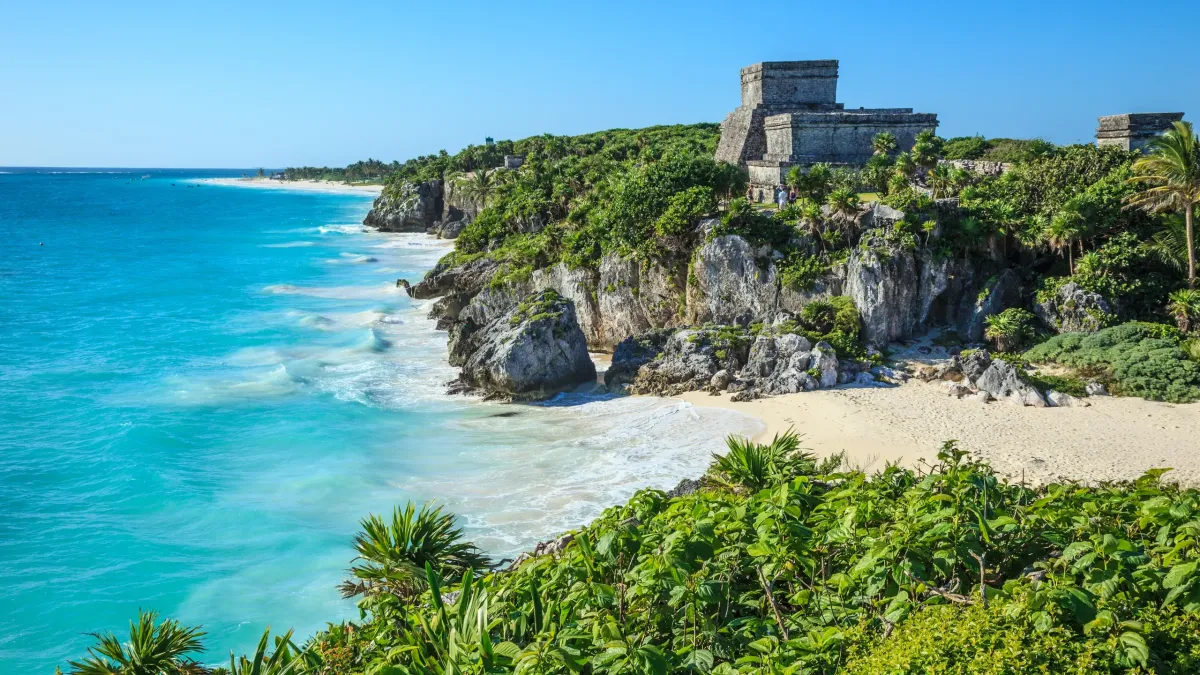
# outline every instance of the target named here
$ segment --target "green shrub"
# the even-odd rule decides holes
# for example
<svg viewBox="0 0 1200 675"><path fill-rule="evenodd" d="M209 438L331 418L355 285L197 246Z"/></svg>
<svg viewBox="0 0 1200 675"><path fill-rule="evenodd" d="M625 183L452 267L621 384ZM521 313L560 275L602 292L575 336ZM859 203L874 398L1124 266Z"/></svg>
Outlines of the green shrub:
<svg viewBox="0 0 1200 675"><path fill-rule="evenodd" d="M1024 372L1023 377L1041 392L1052 390L1068 394L1080 398L1087 396L1086 383L1083 379L1075 377L1047 375L1029 372Z"/></svg>
<svg viewBox="0 0 1200 675"><path fill-rule="evenodd" d="M1092 372L1102 372L1115 384L1115 393L1171 402L1186 402L1200 399L1200 363L1191 360L1181 347L1179 331L1174 327L1163 324L1129 322L1090 334L1068 333L1055 336L1025 353L1025 358L1033 362L1053 362Z"/></svg>
<svg viewBox="0 0 1200 675"><path fill-rule="evenodd" d="M1021 308L1009 308L997 314L985 318L985 337L995 345L997 350L1001 352L1010 352L1023 348L1035 335L1035 318L1033 314Z"/></svg>
<svg viewBox="0 0 1200 675"><path fill-rule="evenodd" d="M1161 646L1153 653L1169 655L1148 664L1160 675L1184 675L1200 667L1200 622L1195 615L1150 612L1142 619L1143 641L1097 632L1088 634L1059 625L1040 630L1032 621L1014 613L1014 607L997 603L985 608L981 603L965 607L949 605L927 606L912 616L887 639L869 641L859 645L845 667L845 672L860 675L924 675L928 673L972 675L1024 675L1035 673L1126 674L1143 665L1141 647L1145 642Z"/></svg>
<svg viewBox="0 0 1200 675"><path fill-rule="evenodd" d="M795 291L807 291L812 289L821 278L829 272L831 266L822 256L809 255L800 251L793 251L784 258L776 263L782 286Z"/></svg>
<svg viewBox="0 0 1200 675"><path fill-rule="evenodd" d="M679 236L688 234L700 218L716 210L717 202L713 189L708 186L695 186L671 196L666 209L655 223L655 231L661 237Z"/></svg>
<svg viewBox="0 0 1200 675"><path fill-rule="evenodd" d="M973 136L969 137L957 137L947 140L943 149L943 157L948 160L972 160L981 159L991 146L982 136Z"/></svg>

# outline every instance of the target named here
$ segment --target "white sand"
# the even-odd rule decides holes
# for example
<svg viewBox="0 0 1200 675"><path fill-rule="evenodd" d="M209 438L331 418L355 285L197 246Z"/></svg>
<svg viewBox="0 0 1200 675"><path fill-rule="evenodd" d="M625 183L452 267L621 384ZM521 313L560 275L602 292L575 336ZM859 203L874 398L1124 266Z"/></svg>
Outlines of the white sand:
<svg viewBox="0 0 1200 675"><path fill-rule="evenodd" d="M1200 487L1200 403L1176 405L1131 398L1093 397L1089 408L1029 408L996 401L986 405L970 399L959 400L946 395L945 383L910 382L902 386L886 388L839 388L736 403L701 392L691 392L679 397L698 406L727 408L758 417L768 426L760 441L793 427L804 437L803 445L822 457L845 450L849 464L874 472L892 460L911 467L922 459L933 461L943 441L953 439L1012 479L1041 483L1066 477L1087 482L1136 478L1149 468L1173 468L1164 479Z"/></svg>
<svg viewBox="0 0 1200 675"><path fill-rule="evenodd" d="M377 196L382 192L382 185L348 185L342 182L314 180L296 180L290 181L272 180L267 178L249 177L247 178L211 178L197 179L197 182L221 185L256 188L332 193L344 193Z"/></svg>

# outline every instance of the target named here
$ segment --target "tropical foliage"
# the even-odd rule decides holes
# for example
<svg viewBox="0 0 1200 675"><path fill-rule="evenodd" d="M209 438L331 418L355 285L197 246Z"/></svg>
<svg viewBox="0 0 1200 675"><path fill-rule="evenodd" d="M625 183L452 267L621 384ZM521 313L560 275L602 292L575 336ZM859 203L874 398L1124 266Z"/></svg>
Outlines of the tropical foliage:
<svg viewBox="0 0 1200 675"><path fill-rule="evenodd" d="M1103 329L1093 334L1069 333L1055 336L1026 352L1024 356L1028 361L1062 364L1109 382L1117 393L1173 402L1186 402L1200 399L1200 363L1191 360L1182 347L1179 332L1169 325L1132 322Z"/></svg>
<svg viewBox="0 0 1200 675"><path fill-rule="evenodd" d="M1196 672L1200 657L1200 493L1164 483L1155 470L1134 483L1091 487L1068 483L1035 487L1007 482L948 442L934 464L919 472L889 466L873 476L842 468L840 456L818 463L789 433L764 446L736 439L693 494L672 498L657 490L642 490L623 506L611 508L556 553L528 559L510 571L448 579L426 563L426 592L406 599L369 595L360 601L365 620L332 625L299 650L285 637L276 641L276 673L404 675L458 673L716 674L753 673L1003 673L1058 672L1179 674ZM265 635L251 664L268 662Z"/></svg>
<svg viewBox="0 0 1200 675"><path fill-rule="evenodd" d="M1200 202L1200 141L1189 122L1177 121L1170 130L1150 141L1148 155L1140 158L1133 165L1135 175L1129 181L1145 187L1142 191L1129 197L1129 202L1154 211L1170 210L1183 212L1185 220L1185 236L1189 287L1196 288L1195 241L1193 223L1195 205Z"/></svg>

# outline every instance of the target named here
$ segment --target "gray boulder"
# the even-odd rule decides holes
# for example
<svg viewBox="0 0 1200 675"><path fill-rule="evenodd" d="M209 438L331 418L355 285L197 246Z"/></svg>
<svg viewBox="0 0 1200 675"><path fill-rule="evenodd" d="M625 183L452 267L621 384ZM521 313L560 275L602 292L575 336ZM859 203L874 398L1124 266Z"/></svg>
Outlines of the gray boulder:
<svg viewBox="0 0 1200 675"><path fill-rule="evenodd" d="M748 347L741 339L730 340L729 335L718 329L699 328L682 330L674 333L666 340L659 355L640 367L629 389L630 393L674 396L686 391L705 389L719 370L739 371L747 359Z"/></svg>
<svg viewBox="0 0 1200 675"><path fill-rule="evenodd" d="M960 324L959 333L961 338L969 342L983 341L986 319L1010 307L1018 305L1021 299L1019 278L1011 269L1006 269L986 282Z"/></svg>
<svg viewBox="0 0 1200 675"><path fill-rule="evenodd" d="M810 356L810 369L820 373L818 381L821 387L832 387L838 383L838 361L835 350L828 342L820 341L812 350Z"/></svg>
<svg viewBox="0 0 1200 675"><path fill-rule="evenodd" d="M1085 385L1085 392L1089 397L1096 396L1108 396L1109 393L1105 385L1095 380L1088 380Z"/></svg>
<svg viewBox="0 0 1200 675"><path fill-rule="evenodd" d="M659 329L626 338L619 343L613 353L611 364L605 373L604 382L610 391L618 392L635 380L641 367L651 362L659 356L665 348L667 342L675 333L669 329Z"/></svg>
<svg viewBox="0 0 1200 675"><path fill-rule="evenodd" d="M1091 404L1084 400L1076 398L1068 394L1052 390L1045 391L1045 398L1046 402L1049 407L1087 407Z"/></svg>
<svg viewBox="0 0 1200 675"><path fill-rule="evenodd" d="M977 389L987 392L998 399L1005 399L1015 404L1038 407L1046 407L1046 401L1035 388L1020 378L1018 369L1006 361L997 359L991 361L990 365L973 383Z"/></svg>
<svg viewBox="0 0 1200 675"><path fill-rule="evenodd" d="M477 347L466 359L463 365L461 378L464 383L492 394L525 400L544 398L562 389L595 379L595 368L588 353L586 341L577 321L573 303L552 291L546 290L531 295L512 310L494 319L478 331Z"/></svg>
<svg viewBox="0 0 1200 675"><path fill-rule="evenodd" d="M1100 294L1083 289L1076 282L1069 282L1062 285L1050 296L1035 304L1034 310L1036 315L1049 327L1059 333L1078 332L1095 332L1107 326L1116 309Z"/></svg>
<svg viewBox="0 0 1200 675"><path fill-rule="evenodd" d="M809 373L815 351L809 352L812 348L808 339L796 334L785 334L777 336L759 336L751 346L746 365L737 379L742 382L752 382L755 395L775 395L801 392L820 385ZM836 364L834 366L834 385L837 381Z"/></svg>
<svg viewBox="0 0 1200 675"><path fill-rule="evenodd" d="M980 349L972 352L965 357L957 356L952 360L957 366L957 371L969 382L974 382L989 368L993 361L986 349ZM954 369L949 367L944 371L948 374L953 373ZM955 379L952 377L943 377L943 379Z"/></svg>
<svg viewBox="0 0 1200 675"><path fill-rule="evenodd" d="M364 219L364 225L386 232L426 232L442 217L443 201L443 187L441 181L429 181L420 183L406 183L399 187L386 189L374 202L372 208Z"/></svg>
<svg viewBox="0 0 1200 675"><path fill-rule="evenodd" d="M862 317L865 338L870 343L880 345L913 335L918 326L919 273L917 263L911 250L875 239L861 244L852 251L847 267L846 294L850 296Z"/></svg>

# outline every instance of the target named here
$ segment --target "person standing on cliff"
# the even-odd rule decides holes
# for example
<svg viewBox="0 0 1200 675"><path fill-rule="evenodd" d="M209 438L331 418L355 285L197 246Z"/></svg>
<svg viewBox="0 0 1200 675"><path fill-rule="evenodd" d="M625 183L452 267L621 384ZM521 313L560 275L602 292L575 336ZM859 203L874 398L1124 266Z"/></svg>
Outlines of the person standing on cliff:
<svg viewBox="0 0 1200 675"><path fill-rule="evenodd" d="M784 209L788 203L788 194L786 190L783 186L779 186L777 193L777 202L780 210Z"/></svg>

